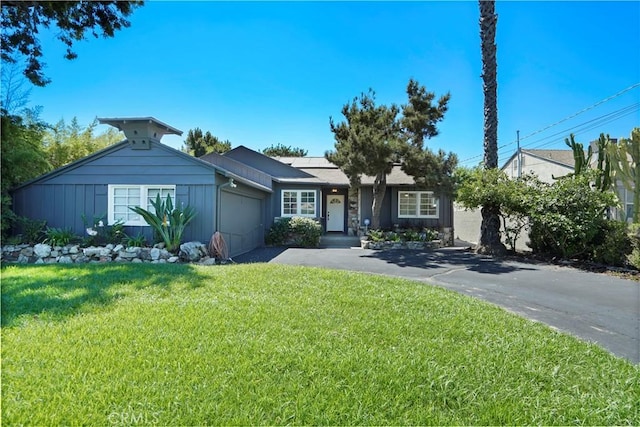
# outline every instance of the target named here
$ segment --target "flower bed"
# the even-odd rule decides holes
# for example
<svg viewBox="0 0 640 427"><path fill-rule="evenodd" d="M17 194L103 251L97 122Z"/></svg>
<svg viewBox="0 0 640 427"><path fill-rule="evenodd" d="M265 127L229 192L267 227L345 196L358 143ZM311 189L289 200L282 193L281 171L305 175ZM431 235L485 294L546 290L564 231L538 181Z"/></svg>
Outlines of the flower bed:
<svg viewBox="0 0 640 427"><path fill-rule="evenodd" d="M384 250L395 249L408 249L412 250L433 249L442 247L442 241L438 239L437 240L427 241L379 241L361 240L361 247L364 249Z"/></svg>
<svg viewBox="0 0 640 427"><path fill-rule="evenodd" d="M418 250L439 248L444 246L443 241L444 234L432 229L424 228L422 230L408 229L396 229L396 231L370 230L367 234L361 241L361 248L366 249L384 250L391 249L407 249Z"/></svg>

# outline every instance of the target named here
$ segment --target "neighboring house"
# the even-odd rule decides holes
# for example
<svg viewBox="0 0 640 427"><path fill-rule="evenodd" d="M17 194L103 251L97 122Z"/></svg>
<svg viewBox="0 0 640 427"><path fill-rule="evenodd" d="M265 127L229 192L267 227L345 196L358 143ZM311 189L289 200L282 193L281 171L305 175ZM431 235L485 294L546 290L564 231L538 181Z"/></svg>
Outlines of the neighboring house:
<svg viewBox="0 0 640 427"><path fill-rule="evenodd" d="M551 183L556 179L574 172L574 159L572 150L526 150L522 149L519 154L517 151L507 160L501 170L505 172L510 178L516 178L523 175L533 173L543 182Z"/></svg>
<svg viewBox="0 0 640 427"><path fill-rule="evenodd" d="M153 232L140 216L129 209L135 205L153 209L149 202L159 194L164 198L168 194L178 203L192 206L198 214L185 230L184 239L208 242L215 230L223 233L232 257L262 245L265 234L277 218L302 216L320 220L324 231L356 235L361 233L365 220L371 218L373 178L364 176L358 189L351 188L348 179L340 169L323 158L272 158L241 146L222 155L213 153L197 158L160 143L162 135L183 133L151 117L98 119L101 123L112 125L125 133L126 140L32 180L12 190L13 204L16 214L38 220L46 220L49 227L71 228L75 234L83 235L85 231L82 214L89 218L102 215L109 226L122 219L129 235L144 234L149 242L153 240ZM437 192L417 189L412 178L404 173L397 164L387 179L387 190L381 211L381 228L416 226L448 231L453 225L453 205L451 199Z"/></svg>

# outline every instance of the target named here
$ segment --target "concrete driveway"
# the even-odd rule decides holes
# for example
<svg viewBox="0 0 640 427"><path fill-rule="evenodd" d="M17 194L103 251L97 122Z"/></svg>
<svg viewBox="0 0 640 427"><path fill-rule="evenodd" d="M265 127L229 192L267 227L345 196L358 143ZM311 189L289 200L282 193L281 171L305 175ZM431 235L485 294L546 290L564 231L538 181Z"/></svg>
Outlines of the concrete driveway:
<svg viewBox="0 0 640 427"><path fill-rule="evenodd" d="M408 251L396 250L380 251L351 248L302 249L292 248L261 248L235 258L235 262L266 262L349 270L400 277L436 285L488 301L532 320L541 322L589 342L595 342L615 355L626 359L635 364L640 363L640 282L548 264L500 260L474 254L461 248L448 248L432 251Z"/></svg>

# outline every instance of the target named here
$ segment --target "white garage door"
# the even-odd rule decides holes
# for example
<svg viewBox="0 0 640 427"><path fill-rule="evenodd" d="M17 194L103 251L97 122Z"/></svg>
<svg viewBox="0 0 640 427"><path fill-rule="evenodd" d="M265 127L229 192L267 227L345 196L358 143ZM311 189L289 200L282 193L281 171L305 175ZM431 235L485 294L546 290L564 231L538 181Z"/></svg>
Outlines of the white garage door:
<svg viewBox="0 0 640 427"><path fill-rule="evenodd" d="M228 245L231 257L246 252L263 245L264 239L262 221L262 200L230 192L222 191L221 195L220 220L220 230Z"/></svg>

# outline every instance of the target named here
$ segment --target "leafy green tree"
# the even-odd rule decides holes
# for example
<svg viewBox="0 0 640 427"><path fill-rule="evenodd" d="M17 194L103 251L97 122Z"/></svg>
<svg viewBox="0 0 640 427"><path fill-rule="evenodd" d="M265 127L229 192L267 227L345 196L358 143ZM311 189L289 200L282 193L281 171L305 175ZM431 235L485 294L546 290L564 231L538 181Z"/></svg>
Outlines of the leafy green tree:
<svg viewBox="0 0 640 427"><path fill-rule="evenodd" d="M15 63L4 63L0 69L0 88L2 95L0 101L2 109L9 115L20 115L28 105L30 95L32 87L25 78L21 75L19 66Z"/></svg>
<svg viewBox="0 0 640 427"><path fill-rule="evenodd" d="M483 161L485 169L493 169L498 167L497 131L498 127L497 96L497 63L495 38L497 26L497 17L494 0L479 0L480 20L479 19L480 29L482 64L482 71L484 102L484 156ZM489 203L481 207L482 222L481 226L480 241L476 252L499 255L507 251L501 241L500 228L500 215L499 206Z"/></svg>
<svg viewBox="0 0 640 427"><path fill-rule="evenodd" d="M434 105L435 92L429 92L414 79L410 79L406 91L408 98L408 103L402 106L402 117L400 121L402 135L407 143L403 148L405 151L401 153L403 171L414 177L416 183L419 187L436 189L442 194L452 195L455 189L454 172L457 166L458 159L455 154L439 150L437 154L424 145L425 141L438 135L437 123L444 119L450 97L449 93L441 96Z"/></svg>
<svg viewBox="0 0 640 427"><path fill-rule="evenodd" d="M208 130L204 135L200 128L196 128L189 131L182 150L196 157L200 157L206 154L213 152L219 153L221 154L231 150L231 142L227 140L223 141L214 136Z"/></svg>
<svg viewBox="0 0 640 427"><path fill-rule="evenodd" d="M444 116L448 109L448 103L450 99L450 93L445 94L439 98L436 105L434 105L435 93L427 91L425 87L420 85L417 81L411 78L409 81L406 91L408 98L408 103L402 106L402 117L400 121L404 136L411 145L416 148L422 149L424 144L425 139L429 139L438 135L437 123L443 120Z"/></svg>
<svg viewBox="0 0 640 427"><path fill-rule="evenodd" d="M337 124L330 118L330 125L336 141L335 151L325 153L327 159L341 168L349 178L353 186L358 186L362 175L374 176L372 212L372 229L379 228L380 213L386 190L386 179L396 162L402 162L403 171L413 176L417 185L452 193L454 185L452 175L457 163L457 157L451 153L447 155L441 150L437 155L423 145L425 140L438 134L436 124L444 118L450 94L440 97L434 106L435 94L428 91L416 81L411 79L407 87L408 104L402 106L402 116L398 116L401 110L395 105L378 107L375 103L375 93L371 88L368 94L363 94L344 106L342 112L347 121Z"/></svg>
<svg viewBox="0 0 640 427"><path fill-rule="evenodd" d="M134 9L142 5L143 1L17 1L7 0L0 3L1 11L0 17L2 30L0 37L2 48L1 58L4 63L15 63L17 55L27 59L24 74L34 85L44 86L50 82L42 72L43 64L41 60L43 55L39 32L42 28L56 27L56 38L67 46L65 59L73 59L78 56L72 49L74 43L86 38L87 32L96 37L113 37L116 31L131 26L127 18Z"/></svg>
<svg viewBox="0 0 640 427"><path fill-rule="evenodd" d="M2 174L0 182L2 207L1 216L1 224L2 238L11 226L16 218L11 209L12 205L9 190L16 186L49 170L50 166L47 161L46 155L40 144L46 127L39 119L36 111L28 110L26 115L22 117L9 115L2 111L0 131L1 131L1 141L0 145L1 153L1 170Z"/></svg>
<svg viewBox="0 0 640 427"><path fill-rule="evenodd" d="M633 128L629 139L621 138L618 143L609 145L609 153L611 156L611 162L615 171L615 177L621 180L624 186L628 191L633 192L633 223L640 223L640 128Z"/></svg>
<svg viewBox="0 0 640 427"><path fill-rule="evenodd" d="M276 145L272 145L266 148L262 151L262 154L272 157L305 157L308 153L308 151L304 149L296 147L288 146L279 143Z"/></svg>
<svg viewBox="0 0 640 427"><path fill-rule="evenodd" d="M53 169L57 168L82 158L115 143L122 141L125 137L122 133L111 127L104 132L98 135L94 135L95 129L98 124L96 119L86 127L82 127L75 116L68 125L63 118L57 123L47 129L44 135L42 143L50 164Z"/></svg>
<svg viewBox="0 0 640 427"><path fill-rule="evenodd" d="M375 104L375 93L371 88L368 93L355 98L352 102L344 105L341 111L347 121L336 124L330 117L330 127L335 137L335 151L325 153L327 159L338 166L349 178L354 187L360 185L362 175L374 176L373 191L372 216L371 228L375 229L380 227L380 215L382 204L386 190L386 178L391 171L395 162L399 160L399 154L401 150L402 139L400 135L400 126L397 119L399 108L393 104L389 107L383 105L379 106Z"/></svg>
<svg viewBox="0 0 640 427"><path fill-rule="evenodd" d="M519 236L528 223L528 218L531 209L532 197L536 190L537 180L531 176L526 176L516 179L511 179L502 171L496 168L488 169L479 167L469 170L457 169L457 174L462 176L460 185L457 191L456 200L467 209L476 209L489 204L498 206L507 242L511 245L511 250L515 252L515 245Z"/></svg>
<svg viewBox="0 0 640 427"><path fill-rule="evenodd" d="M507 242L515 251L515 243L520 233L527 227L529 228L529 244L534 253L563 258L579 258L616 265L624 263L626 255L632 248L623 223L607 219L605 214L609 207L615 205L616 197L612 191L603 191L591 185L599 171L588 169L582 173L565 179L559 179L551 184L542 182L533 175L527 175L517 179L509 179L505 173L497 169L476 168L470 171L464 171L461 185L457 193L457 201L468 209L473 209L489 204L499 206Z"/></svg>

